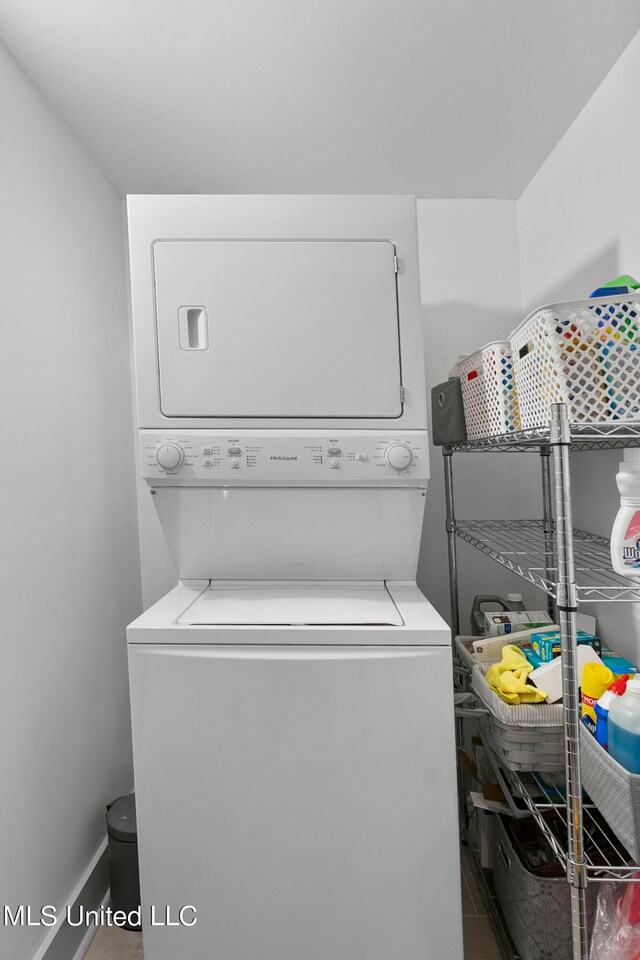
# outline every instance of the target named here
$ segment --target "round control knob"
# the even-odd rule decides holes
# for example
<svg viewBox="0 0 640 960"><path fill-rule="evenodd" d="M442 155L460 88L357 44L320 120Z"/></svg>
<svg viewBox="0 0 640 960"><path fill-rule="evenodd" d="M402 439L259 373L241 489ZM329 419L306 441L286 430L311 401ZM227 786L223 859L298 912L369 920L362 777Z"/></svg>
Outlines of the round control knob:
<svg viewBox="0 0 640 960"><path fill-rule="evenodd" d="M397 471L404 471L411 465L413 458L410 448L405 443L394 443L389 445L385 451L385 458L388 464Z"/></svg>
<svg viewBox="0 0 640 960"><path fill-rule="evenodd" d="M156 458L159 465L166 470L173 470L178 468L184 461L184 452L181 447L173 443L167 443L161 445L156 452Z"/></svg>

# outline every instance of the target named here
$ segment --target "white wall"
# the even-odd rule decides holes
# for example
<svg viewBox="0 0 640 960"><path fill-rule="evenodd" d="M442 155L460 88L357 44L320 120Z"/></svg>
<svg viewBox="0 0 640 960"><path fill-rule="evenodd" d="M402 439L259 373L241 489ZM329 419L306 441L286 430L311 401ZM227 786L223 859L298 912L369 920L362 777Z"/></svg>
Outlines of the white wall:
<svg viewBox="0 0 640 960"><path fill-rule="evenodd" d="M446 379L452 365L460 354L467 354L492 340L505 338L521 317L520 267L518 252L515 202L506 200L421 200L418 205L422 297L424 312L427 385L429 394L432 386ZM524 457L509 455L458 454L454 458L457 516L464 518L510 518L540 516L541 509L539 458L535 455ZM441 613L449 620L449 599L442 450L431 447L431 473L419 570L419 584ZM461 630L469 633L469 614L474 594L491 593L502 595L511 590L521 592L533 609L546 609L546 597L459 541Z"/></svg>
<svg viewBox="0 0 640 960"><path fill-rule="evenodd" d="M638 163L640 152L640 34L633 41L524 192L517 204L524 306L528 309L537 303L588 296L595 287L623 272L640 277L640 177ZM619 502L614 478L621 456L619 452L574 454L571 461L576 494L574 508L576 525L608 537ZM599 624L604 637L629 656L640 660L640 605L600 605Z"/></svg>
<svg viewBox="0 0 640 960"><path fill-rule="evenodd" d="M137 537L121 201L92 161L42 99L6 51L0 45L0 117L3 131L0 158L0 303L2 312L1 375L4 486L1 502L3 612L2 616L2 760L0 885L3 903L63 906L104 837L104 804L132 787L125 626L141 609ZM0 927L0 950L3 960L31 960L44 936L43 929Z"/></svg>

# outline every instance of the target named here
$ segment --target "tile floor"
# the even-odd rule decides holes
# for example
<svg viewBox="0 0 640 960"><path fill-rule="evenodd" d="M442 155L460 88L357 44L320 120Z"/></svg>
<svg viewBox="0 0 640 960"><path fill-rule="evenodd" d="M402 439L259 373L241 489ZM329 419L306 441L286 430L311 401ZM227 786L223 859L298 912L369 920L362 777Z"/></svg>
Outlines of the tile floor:
<svg viewBox="0 0 640 960"><path fill-rule="evenodd" d="M98 931L84 960L143 960L142 934L125 930L115 927L101 926Z"/></svg>
<svg viewBox="0 0 640 960"><path fill-rule="evenodd" d="M463 851L462 860L462 883L465 960L502 960L502 955L495 938L473 870L472 864ZM100 927L84 960L143 960L142 935L113 927Z"/></svg>
<svg viewBox="0 0 640 960"><path fill-rule="evenodd" d="M464 941L464 960L502 960L502 953L498 945L474 872L469 856L463 847L462 854L462 897Z"/></svg>

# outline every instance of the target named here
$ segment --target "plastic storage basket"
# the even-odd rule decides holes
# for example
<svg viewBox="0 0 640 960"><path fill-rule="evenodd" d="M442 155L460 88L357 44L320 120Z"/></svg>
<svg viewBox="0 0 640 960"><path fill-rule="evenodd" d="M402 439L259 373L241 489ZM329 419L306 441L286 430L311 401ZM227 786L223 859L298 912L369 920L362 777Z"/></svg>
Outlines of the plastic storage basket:
<svg viewBox="0 0 640 960"><path fill-rule="evenodd" d="M510 342L506 341L497 341L488 344L459 363L459 368L468 440L504 434L519 428L518 406Z"/></svg>
<svg viewBox="0 0 640 960"><path fill-rule="evenodd" d="M487 715L480 720L480 728L488 745L506 768L516 771L556 772L565 769L563 718L562 703L510 705L502 701L487 683L483 666L475 665L472 671L471 687L477 698L487 710ZM489 664L484 665L488 670Z"/></svg>
<svg viewBox="0 0 640 960"><path fill-rule="evenodd" d="M552 402L566 403L570 422L584 422L634 418L640 414L640 370L638 365L640 342L640 300L628 295L575 301L544 306L531 313L511 335L521 426L525 429L548 425Z"/></svg>
<svg viewBox="0 0 640 960"><path fill-rule="evenodd" d="M582 779L584 787L615 834L628 850L635 862L640 863L640 775L632 774L623 767L599 744L595 737L581 724L580 738Z"/></svg>

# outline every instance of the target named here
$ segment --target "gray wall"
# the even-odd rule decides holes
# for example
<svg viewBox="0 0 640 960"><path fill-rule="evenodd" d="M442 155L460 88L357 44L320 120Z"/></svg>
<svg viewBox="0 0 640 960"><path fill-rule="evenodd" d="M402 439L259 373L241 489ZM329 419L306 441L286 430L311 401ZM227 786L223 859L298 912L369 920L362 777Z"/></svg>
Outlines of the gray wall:
<svg viewBox="0 0 640 960"><path fill-rule="evenodd" d="M522 274L523 302L527 310L534 304L588 296L595 287L621 273L630 273L640 279L640 213L638 165L640 131L637 122L640 88L640 34L632 42L517 202ZM572 468L575 491L574 525L609 537L620 499L614 478L621 458L620 451L572 454ZM600 632L609 643L634 660L640 660L640 604L583 605L584 612L597 614Z"/></svg>
<svg viewBox="0 0 640 960"><path fill-rule="evenodd" d="M469 354L491 340L505 339L521 315L520 279L515 202L506 200L419 200L419 237L427 386L429 393L432 386L446 379L451 367L460 354ZM535 455L524 458L511 455L460 454L453 457L457 515L462 518L510 518L537 516L541 510L539 458ZM442 450L432 447L431 464L432 477L429 488L418 576L419 585L443 616L449 620L449 599ZM461 631L469 633L469 616L473 596L479 592L503 595L512 590L522 593L531 608L546 608L545 597L463 543L458 543Z"/></svg>
<svg viewBox="0 0 640 960"><path fill-rule="evenodd" d="M121 201L99 170L0 45L0 110L3 146L0 155L0 301L2 313L1 376L4 484L1 503L3 612L2 617L2 762L0 883L4 903L64 906L104 838L104 804L132 786L125 626L141 608L132 440L131 395L124 270ZM44 938L44 929L0 927L0 954L4 960L31 959Z"/></svg>

